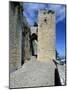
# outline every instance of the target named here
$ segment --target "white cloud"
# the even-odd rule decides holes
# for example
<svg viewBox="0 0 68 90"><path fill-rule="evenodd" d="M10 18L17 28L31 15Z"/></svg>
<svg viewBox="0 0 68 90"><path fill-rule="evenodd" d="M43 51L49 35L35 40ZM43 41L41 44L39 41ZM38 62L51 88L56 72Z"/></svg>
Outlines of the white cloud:
<svg viewBox="0 0 68 90"><path fill-rule="evenodd" d="M54 10L56 14L56 23L60 22L61 21L65 18L65 5L57 4L46 4L32 3L24 3L24 9L26 14L26 18L27 16L29 23L30 21L30 24L34 22L36 19L35 20L36 16L35 11L39 9L45 9Z"/></svg>

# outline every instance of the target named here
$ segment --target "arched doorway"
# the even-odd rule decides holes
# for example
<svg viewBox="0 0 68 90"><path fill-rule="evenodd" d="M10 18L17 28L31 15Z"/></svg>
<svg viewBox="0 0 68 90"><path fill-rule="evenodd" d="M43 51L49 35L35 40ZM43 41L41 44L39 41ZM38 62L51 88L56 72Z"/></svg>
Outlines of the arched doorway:
<svg viewBox="0 0 68 90"><path fill-rule="evenodd" d="M34 32L31 36L31 44L32 52L32 56L36 56L37 58L37 34L35 33Z"/></svg>

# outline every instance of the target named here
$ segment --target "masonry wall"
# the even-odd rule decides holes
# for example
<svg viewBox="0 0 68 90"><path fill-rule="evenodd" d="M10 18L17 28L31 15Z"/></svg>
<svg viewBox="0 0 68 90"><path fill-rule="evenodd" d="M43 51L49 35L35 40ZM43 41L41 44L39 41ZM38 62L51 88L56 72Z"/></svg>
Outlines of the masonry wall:
<svg viewBox="0 0 68 90"><path fill-rule="evenodd" d="M25 30L25 39L24 37L25 41L24 44L25 44L24 48L25 52L24 51L25 55L24 56L25 62L29 60L30 60L31 51L30 50L30 30L27 26L27 28L23 30Z"/></svg>
<svg viewBox="0 0 68 90"><path fill-rule="evenodd" d="M9 39L10 37L9 42L9 71L12 72L16 70L22 66L25 62L25 61L30 60L30 29L29 29L27 21L23 14L21 3L17 2L10 2L9 5ZM22 4L23 6L23 3Z"/></svg>
<svg viewBox="0 0 68 90"><path fill-rule="evenodd" d="M39 27L33 26L32 26L31 29L31 36L34 32L37 36L38 28Z"/></svg>
<svg viewBox="0 0 68 90"><path fill-rule="evenodd" d="M19 7L18 3L16 3L10 2L9 5L9 71L12 72L15 70L18 70L16 69L20 68L21 64L21 33L22 35L21 31L22 33L22 28L20 24L21 23L19 18L19 14L18 11Z"/></svg>
<svg viewBox="0 0 68 90"><path fill-rule="evenodd" d="M51 11L40 10L38 16L38 60L43 61L54 59L55 59L55 13Z"/></svg>

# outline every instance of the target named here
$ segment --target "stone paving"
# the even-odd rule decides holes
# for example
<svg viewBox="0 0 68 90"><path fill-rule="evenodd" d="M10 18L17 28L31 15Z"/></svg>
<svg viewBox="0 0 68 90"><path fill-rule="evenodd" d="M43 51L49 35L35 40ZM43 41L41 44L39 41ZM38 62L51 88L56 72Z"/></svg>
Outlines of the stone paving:
<svg viewBox="0 0 68 90"><path fill-rule="evenodd" d="M37 61L33 56L31 59L31 60L26 63L19 69L14 72L13 71L10 75L10 88L16 88L27 87L31 87L46 86L52 86L56 83L54 83L55 81L54 79L55 75L54 77L55 71L55 66L53 62L51 61L53 60L48 60L47 62L47 60L44 62Z"/></svg>

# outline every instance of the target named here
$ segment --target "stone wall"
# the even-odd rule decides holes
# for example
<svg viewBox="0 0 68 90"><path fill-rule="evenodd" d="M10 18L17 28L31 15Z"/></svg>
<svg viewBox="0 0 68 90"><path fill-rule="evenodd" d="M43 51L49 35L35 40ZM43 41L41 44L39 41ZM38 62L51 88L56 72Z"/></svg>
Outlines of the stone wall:
<svg viewBox="0 0 68 90"><path fill-rule="evenodd" d="M25 62L29 60L30 60L31 51L30 50L30 30L27 26L27 28L23 30L25 30L25 43L24 41L25 47L24 46L25 53L25 57L24 55Z"/></svg>
<svg viewBox="0 0 68 90"><path fill-rule="evenodd" d="M29 39L30 30L27 24L27 21L23 14L22 7L21 5L23 5L23 3L20 4L19 2L10 2L9 5L9 71L12 72L16 70L22 66L25 61L25 60L29 60L30 58L30 37Z"/></svg>
<svg viewBox="0 0 68 90"><path fill-rule="evenodd" d="M38 16L38 60L43 61L50 60L51 59L55 59L55 13L52 11L40 10Z"/></svg>
<svg viewBox="0 0 68 90"><path fill-rule="evenodd" d="M34 32L37 36L38 31L38 27L36 26L37 27L33 26L31 28L31 36Z"/></svg>
<svg viewBox="0 0 68 90"><path fill-rule="evenodd" d="M20 18L18 10L20 9L19 4L19 3L10 2L9 5L9 60L10 58L9 63L10 67L9 71L11 72L17 69L21 66L21 47L20 49L21 45L21 36L22 28L20 24L21 22L19 18Z"/></svg>

